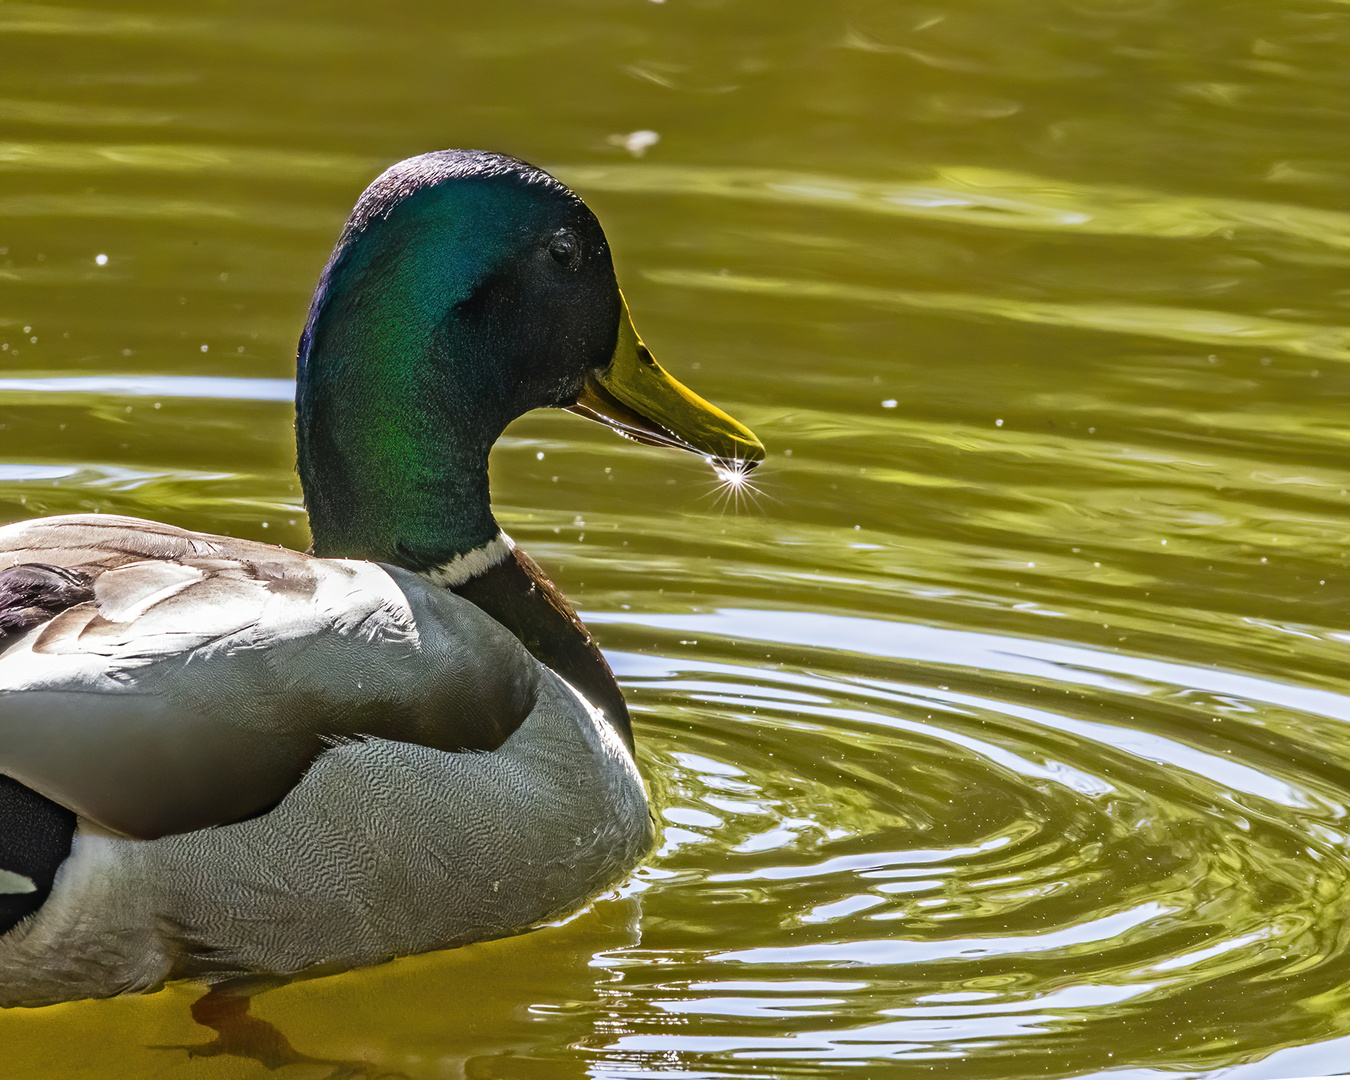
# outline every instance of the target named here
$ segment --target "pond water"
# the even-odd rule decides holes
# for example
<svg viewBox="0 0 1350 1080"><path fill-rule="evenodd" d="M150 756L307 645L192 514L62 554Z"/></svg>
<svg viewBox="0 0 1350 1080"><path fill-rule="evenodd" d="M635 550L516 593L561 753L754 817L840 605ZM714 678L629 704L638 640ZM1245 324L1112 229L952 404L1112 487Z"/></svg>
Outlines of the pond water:
<svg viewBox="0 0 1350 1080"><path fill-rule="evenodd" d="M755 496L732 506L697 460L632 445L564 413L530 415L494 451L492 484L501 523L570 594L609 654L633 709L643 769L660 811L661 845L628 885L570 921L525 936L274 989L253 1004L300 1052L415 1077L841 1076L1256 1080L1344 1070L1350 1060L1350 416L1349 6L1339 0L1078 0L789 3L760 0L568 0L485 4L105 1L87 5L0 4L0 520L97 508L302 547L309 542L293 462L289 379L310 291L350 204L393 159L449 145L504 150L550 168L586 198L606 226L638 328L663 364L756 430L770 451ZM187 1014L197 989L178 985L155 995L0 1014L6 1076L247 1077L325 1072L171 1049L210 1038Z"/></svg>

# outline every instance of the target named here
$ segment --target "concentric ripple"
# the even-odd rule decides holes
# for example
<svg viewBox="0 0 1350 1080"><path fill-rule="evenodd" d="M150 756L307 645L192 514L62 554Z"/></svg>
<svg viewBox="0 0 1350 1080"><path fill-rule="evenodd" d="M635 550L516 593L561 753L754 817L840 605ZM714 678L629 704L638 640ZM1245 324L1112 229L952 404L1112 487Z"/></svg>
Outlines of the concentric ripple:
<svg viewBox="0 0 1350 1080"><path fill-rule="evenodd" d="M728 610L644 620L659 630L661 659L623 653L616 665L640 701L639 719L663 717L650 772L663 779L664 843L650 873L644 942L605 961L621 977L613 996L629 1033L602 1048L637 1064L673 1054L688 1067L717 1062L724 1075L775 1064L963 1061L964 1074L997 1077L1014 1057L1021 1076L1109 1067L1121 1031L1147 1031L1159 1066L1202 1068L1232 1063L1232 1033L1253 1016L1279 1017L1306 1042L1310 999L1325 1007L1328 1037L1346 974L1349 784L1318 741L1284 733L1279 720L1307 706L1307 690L1253 677L1068 646L822 614ZM735 942L663 913L668 895L689 887ZM1322 694L1323 717L1350 716L1350 698ZM609 636L636 636L639 628L601 617ZM1207 1025L1195 1025L1196 1001L1206 1001ZM685 643L698 646L698 659L680 657ZM1221 696L1198 687L1242 686Z"/></svg>

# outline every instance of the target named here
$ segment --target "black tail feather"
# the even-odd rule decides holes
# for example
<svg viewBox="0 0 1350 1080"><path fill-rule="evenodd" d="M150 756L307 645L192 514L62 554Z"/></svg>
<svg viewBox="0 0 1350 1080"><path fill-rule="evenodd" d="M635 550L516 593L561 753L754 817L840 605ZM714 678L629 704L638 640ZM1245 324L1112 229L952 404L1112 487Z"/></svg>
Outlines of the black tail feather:
<svg viewBox="0 0 1350 1080"><path fill-rule="evenodd" d="M4 882L14 880L6 876L0 880L0 935L7 932L21 920L41 907L49 895L59 866L69 856L76 824L76 814L5 775L0 775L0 869L32 881L33 891L21 892L4 891Z"/></svg>
<svg viewBox="0 0 1350 1080"><path fill-rule="evenodd" d="M69 856L77 815L0 772L0 870L8 873L0 876L0 935L43 905L50 892L58 867ZM92 580L80 571L41 563L27 563L0 570L0 650L30 630L72 606L93 599ZM12 889L25 887L24 878L32 883L32 891L17 892Z"/></svg>

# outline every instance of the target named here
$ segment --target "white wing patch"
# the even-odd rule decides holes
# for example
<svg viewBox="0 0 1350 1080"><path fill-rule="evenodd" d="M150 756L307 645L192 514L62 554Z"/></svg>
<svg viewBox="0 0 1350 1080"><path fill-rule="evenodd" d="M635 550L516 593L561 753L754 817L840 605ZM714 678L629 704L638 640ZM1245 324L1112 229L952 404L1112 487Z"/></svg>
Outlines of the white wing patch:
<svg viewBox="0 0 1350 1080"><path fill-rule="evenodd" d="M20 874L0 868L0 895L30 894L38 890L32 879Z"/></svg>

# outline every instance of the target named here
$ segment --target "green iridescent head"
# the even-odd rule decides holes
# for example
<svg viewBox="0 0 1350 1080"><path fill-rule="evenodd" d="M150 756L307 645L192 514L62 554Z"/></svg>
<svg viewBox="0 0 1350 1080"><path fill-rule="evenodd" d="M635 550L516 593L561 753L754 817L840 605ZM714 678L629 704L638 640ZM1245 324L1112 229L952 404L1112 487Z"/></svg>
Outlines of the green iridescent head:
<svg viewBox="0 0 1350 1080"><path fill-rule="evenodd" d="M299 346L297 394L298 463L317 555L377 559L421 570L481 546L497 534L488 499L487 462L491 447L511 420L536 407L572 407L632 435L725 459L758 460L763 453L753 435L666 376L633 332L618 288L606 238L594 215L568 188L544 172L510 157L473 151L442 151L408 159L388 169L361 196L322 275ZM657 415L669 397L670 418Z"/></svg>

